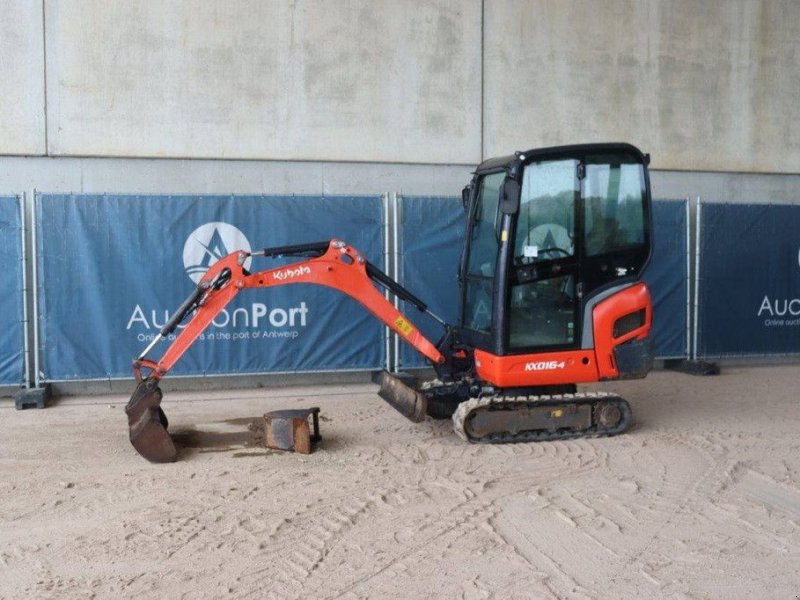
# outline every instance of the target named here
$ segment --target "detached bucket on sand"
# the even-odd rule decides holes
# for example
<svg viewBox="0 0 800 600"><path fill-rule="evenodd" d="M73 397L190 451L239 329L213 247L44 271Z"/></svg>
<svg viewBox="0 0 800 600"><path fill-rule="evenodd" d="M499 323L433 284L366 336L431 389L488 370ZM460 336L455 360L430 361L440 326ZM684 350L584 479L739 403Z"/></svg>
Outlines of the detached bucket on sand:
<svg viewBox="0 0 800 600"><path fill-rule="evenodd" d="M319 407L307 409L281 410L268 412L264 415L265 425L265 443L268 448L291 451L303 454L309 454L313 451L314 447L321 439L319 431Z"/></svg>

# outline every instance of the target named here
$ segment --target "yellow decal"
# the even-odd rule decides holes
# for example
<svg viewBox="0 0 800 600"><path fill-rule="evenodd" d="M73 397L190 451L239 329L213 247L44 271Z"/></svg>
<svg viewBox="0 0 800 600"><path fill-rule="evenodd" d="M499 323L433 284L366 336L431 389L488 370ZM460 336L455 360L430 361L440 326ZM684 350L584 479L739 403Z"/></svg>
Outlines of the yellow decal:
<svg viewBox="0 0 800 600"><path fill-rule="evenodd" d="M508 239L508 232L507 230L503 230L501 234L501 240L502 242L506 242Z"/></svg>
<svg viewBox="0 0 800 600"><path fill-rule="evenodd" d="M563 409L553 409L555 410L551 410L551 418L559 418L563 416Z"/></svg>
<svg viewBox="0 0 800 600"><path fill-rule="evenodd" d="M401 333L405 336L409 336L414 330L413 326L409 323L402 317L398 317L394 322L394 324Z"/></svg>

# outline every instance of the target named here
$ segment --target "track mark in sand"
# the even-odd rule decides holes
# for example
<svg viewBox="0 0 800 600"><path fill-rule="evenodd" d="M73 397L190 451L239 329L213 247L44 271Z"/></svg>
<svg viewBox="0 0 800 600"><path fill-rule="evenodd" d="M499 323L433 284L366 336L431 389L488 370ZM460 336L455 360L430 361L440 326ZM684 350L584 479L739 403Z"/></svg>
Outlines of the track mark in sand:
<svg viewBox="0 0 800 600"><path fill-rule="evenodd" d="M576 573L590 574L596 580L602 571L610 572L620 561L619 555L594 537L587 535L568 514L558 509L544 510L535 504L530 496L509 496L498 504L502 510L488 522L497 535L536 572L545 571L549 577L558 581L547 584L556 596L566 594L572 597L579 595L592 596L593 582ZM597 549L605 556L598 556Z"/></svg>
<svg viewBox="0 0 800 600"><path fill-rule="evenodd" d="M779 509L796 516L800 516L800 490L786 486L762 474L747 468L742 468L739 473L734 473L734 483L732 487L751 500L766 506Z"/></svg>
<svg viewBox="0 0 800 600"><path fill-rule="evenodd" d="M662 462L658 476L657 495L659 502L651 504L651 509L660 504L665 508L656 512L659 517L644 527L646 531L646 542L635 550L629 549L627 559L619 562L616 569L608 574L610 579L614 580L624 576L625 571L636 567L639 574L653 584L662 587L663 583L653 576L644 566L663 533L668 531L676 519L686 510L689 505L697 500L698 492L702 487L711 488L714 475L719 468L719 464L711 449L706 448L704 444L670 432L660 432L658 437L654 439L649 458L655 459L659 456L653 453L653 449L658 443L671 442L676 446L665 448L669 456L675 458L680 447L695 453L705 462L705 468L676 469L674 473L668 466L669 462ZM680 464L693 466L692 457L687 456ZM639 482L634 482L634 488L637 494L642 492ZM651 468L649 472L656 473L659 469ZM639 456L637 462L642 462Z"/></svg>
<svg viewBox="0 0 800 600"><path fill-rule="evenodd" d="M464 535L466 526L478 520L482 522L487 522L498 512L492 500L477 502L476 497L460 503L452 508L446 516L427 519L416 529L414 537L421 536L422 540L415 543L411 546L400 546L382 565L350 582L344 587L337 590L328 590L329 598L339 599L348 596L359 586L390 570L394 566L400 564L403 560L428 550L434 542L441 544L446 536L460 537ZM450 544L445 547L450 548Z"/></svg>
<svg viewBox="0 0 800 600"><path fill-rule="evenodd" d="M284 520L270 536L273 544L278 543L281 548L288 549L273 553L271 558L275 562L268 568L240 575L236 581L248 585L263 583L260 576L269 571L270 589L263 591L270 597L293 597L302 593L310 577L316 573L338 541L368 513L379 505L386 502L386 498L394 494L395 489L384 489L382 493L366 498L347 498L344 505L325 503L310 510L298 511L293 518ZM293 528L285 529L287 524L292 524ZM247 593L258 591L254 589Z"/></svg>
<svg viewBox="0 0 800 600"><path fill-rule="evenodd" d="M508 543L491 525L501 512L498 503L509 494L528 493L531 489L556 472L562 476L562 480L572 478L606 463L607 456L591 444L584 441L548 443L544 445L527 445L523 450L527 453L532 452L538 455L536 473L526 471L524 475L517 472L506 473L501 479L476 482L482 489L480 494L470 493L444 515L440 514L423 519L407 539L398 540L398 548L388 553L387 560L378 568L355 579L348 585L334 592L332 597L339 598L351 593L357 588L413 556L419 559L430 560L431 545L442 546L446 538L462 536L477 523L486 524L504 543ZM547 570L534 567L527 555L516 552L539 578L541 583L554 595L558 595L556 589L546 581L552 576ZM517 448L510 446L479 447L484 452L518 457ZM575 583L567 588L574 597L582 588ZM502 480L505 484L505 489L498 485ZM592 597L588 592L581 592L586 597ZM530 537L537 535L535 530ZM446 544L445 551L451 547Z"/></svg>
<svg viewBox="0 0 800 600"><path fill-rule="evenodd" d="M796 552L800 546L800 540L797 535L800 512L800 490L778 481L739 462L725 472L725 478L710 505L717 515L721 515L729 529L731 516L741 527L744 532L741 537L747 544L756 544L768 551L776 549L783 553ZM718 522L713 514L709 514L709 518Z"/></svg>

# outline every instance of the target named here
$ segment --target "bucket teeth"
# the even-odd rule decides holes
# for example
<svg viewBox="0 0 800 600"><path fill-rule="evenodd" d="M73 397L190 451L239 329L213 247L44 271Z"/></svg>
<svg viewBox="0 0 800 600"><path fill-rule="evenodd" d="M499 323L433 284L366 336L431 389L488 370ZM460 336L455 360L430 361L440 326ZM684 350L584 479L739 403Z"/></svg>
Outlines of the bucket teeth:
<svg viewBox="0 0 800 600"><path fill-rule="evenodd" d="M427 414L427 398L422 394L409 386L400 379L383 370L375 378L375 382L380 384L378 395L403 415L413 422L420 422L424 420Z"/></svg>
<svg viewBox="0 0 800 600"><path fill-rule="evenodd" d="M156 380L146 379L139 383L125 408L128 419L130 442L139 454L149 461L155 463L175 462L177 456L177 452L174 444L167 431L168 421L160 406L162 394Z"/></svg>

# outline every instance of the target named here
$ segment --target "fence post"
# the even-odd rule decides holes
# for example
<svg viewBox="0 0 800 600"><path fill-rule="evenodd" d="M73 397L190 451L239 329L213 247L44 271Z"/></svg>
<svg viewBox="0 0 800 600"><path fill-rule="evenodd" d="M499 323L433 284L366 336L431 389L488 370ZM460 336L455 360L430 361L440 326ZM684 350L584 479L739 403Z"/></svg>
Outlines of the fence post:
<svg viewBox="0 0 800 600"><path fill-rule="evenodd" d="M392 278L402 285L401 275L402 271L401 265L400 246L400 229L401 209L400 204L403 197L396 192L392 192L393 226L393 267ZM399 337L396 333L392 336L394 341L393 348L393 363L392 372L400 372L400 341ZM399 312L400 308L400 300L396 295L394 298L394 306Z"/></svg>
<svg viewBox="0 0 800 600"><path fill-rule="evenodd" d="M33 202L31 214L31 245L33 257L32 266L33 294L32 298L33 316L33 355L34 383L36 388L40 387L40 353L39 330L38 291L39 291L38 270L38 245L37 216L39 201L35 187L31 192Z"/></svg>
<svg viewBox="0 0 800 600"><path fill-rule="evenodd" d="M37 292L38 288L37 259L38 255L37 247L36 224L37 193L34 187L30 193L30 203L26 192L22 195L21 208L22 225L21 229L23 274L23 326L25 361L25 386L15 394L15 406L18 410L30 408L45 408L51 393L50 384L41 385L39 357L38 304ZM31 299L32 311L32 319L27 308L29 294ZM31 386L31 352L33 356L33 386ZM29 232L29 237L25 236L25 223L30 223ZM31 343L30 337L29 326L32 320L33 339ZM31 245L31 251L29 256L26 244L29 238ZM31 276L29 281L27 270L30 259ZM29 214L30 218L25 217Z"/></svg>
<svg viewBox="0 0 800 600"><path fill-rule="evenodd" d="M27 242L26 229L26 193L17 196L19 204L20 216L21 267L22 271L22 291L23 323L23 337L24 369L23 384L25 389L31 389L30 364L29 321L28 308L28 293L29 295L27 270L28 266L26 242Z"/></svg>
<svg viewBox="0 0 800 600"><path fill-rule="evenodd" d="M691 218L690 199L687 195L685 199L685 238L686 270L686 349L685 358L689 359L692 355L692 309L691 305L692 301L691 252Z"/></svg>
<svg viewBox="0 0 800 600"><path fill-rule="evenodd" d="M390 252L389 194L390 192L386 192L381 195L382 205L383 247L383 270L389 276L392 272L392 266ZM384 334L385 366L387 371L391 371L391 337L392 331L388 326L384 326ZM390 294L388 289L384 289L384 296L389 302Z"/></svg>
<svg viewBox="0 0 800 600"><path fill-rule="evenodd" d="M698 357L699 304L700 261L701 227L701 199L698 195L696 202L695 250L694 287L694 304L693 335L693 341L691 355L692 360L696 361Z"/></svg>

